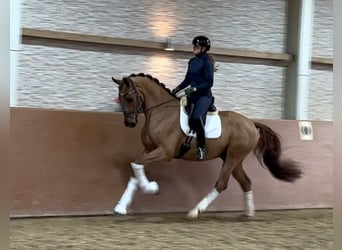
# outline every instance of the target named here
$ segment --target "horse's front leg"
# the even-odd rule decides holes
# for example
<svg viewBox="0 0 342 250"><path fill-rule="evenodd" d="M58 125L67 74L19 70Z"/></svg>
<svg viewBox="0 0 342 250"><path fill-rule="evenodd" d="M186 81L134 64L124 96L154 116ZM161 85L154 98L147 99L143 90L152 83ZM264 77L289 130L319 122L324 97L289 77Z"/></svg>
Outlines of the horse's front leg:
<svg viewBox="0 0 342 250"><path fill-rule="evenodd" d="M158 147L158 148L150 152L144 154L141 158L137 160L137 163L131 162L131 166L134 172L135 177L131 177L129 182L122 196L114 209L115 213L123 215L127 214L127 208L130 204L132 200L137 187L140 187L144 193L150 193L155 194L159 192L159 187L157 182L153 181L149 181L145 173L144 168L144 164L146 164L158 161L164 160L168 157L165 151L162 147Z"/></svg>
<svg viewBox="0 0 342 250"><path fill-rule="evenodd" d="M155 194L159 192L159 187L156 181L149 181L145 173L144 169L144 165L131 162L131 166L134 172L135 177L138 181L138 183L137 183L140 188L144 193Z"/></svg>
<svg viewBox="0 0 342 250"><path fill-rule="evenodd" d="M136 178L132 177L131 177L124 192L121 197L114 209L114 211L116 214L125 215L127 214L127 207L131 204L133 197L134 193L136 192L138 180Z"/></svg>
<svg viewBox="0 0 342 250"><path fill-rule="evenodd" d="M150 193L155 194L159 192L159 188L157 183L154 181L150 182L146 176L144 169L144 165L147 164L164 160L168 159L167 158L167 154L164 148L165 147L160 146L155 149L149 152L145 152L139 160L138 158L136 162L131 162L131 166L133 170L139 186L144 193Z"/></svg>

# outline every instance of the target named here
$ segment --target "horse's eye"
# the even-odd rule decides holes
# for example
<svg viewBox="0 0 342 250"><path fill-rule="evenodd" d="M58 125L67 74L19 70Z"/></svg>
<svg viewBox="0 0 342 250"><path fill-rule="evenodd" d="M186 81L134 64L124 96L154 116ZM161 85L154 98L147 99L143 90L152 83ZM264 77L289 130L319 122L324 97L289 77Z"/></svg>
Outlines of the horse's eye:
<svg viewBox="0 0 342 250"><path fill-rule="evenodd" d="M133 102L133 98L128 97L127 99L126 97L126 102L129 103Z"/></svg>

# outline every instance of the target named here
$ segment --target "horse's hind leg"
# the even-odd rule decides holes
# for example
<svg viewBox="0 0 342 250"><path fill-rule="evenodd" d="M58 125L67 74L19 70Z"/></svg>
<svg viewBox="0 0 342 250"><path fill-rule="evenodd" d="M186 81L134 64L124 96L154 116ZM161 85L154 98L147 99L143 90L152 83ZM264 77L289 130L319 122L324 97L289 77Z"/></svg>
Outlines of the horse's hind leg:
<svg viewBox="0 0 342 250"><path fill-rule="evenodd" d="M244 199L245 211L247 216L254 216L255 214L255 208L254 201L253 192L251 189L251 181L247 175L244 170L241 162L233 171L232 173L233 177L237 180L242 189L244 193Z"/></svg>
<svg viewBox="0 0 342 250"><path fill-rule="evenodd" d="M229 178L233 172L234 168L240 164L245 157L245 154L242 155L240 154L235 155L231 154L232 155L227 155L222 167L220 175L216 183L215 188L212 189L196 206L196 207L189 211L188 215L186 216L189 218L197 218L199 214L199 213L204 212L207 208L217 197L221 192L227 188Z"/></svg>

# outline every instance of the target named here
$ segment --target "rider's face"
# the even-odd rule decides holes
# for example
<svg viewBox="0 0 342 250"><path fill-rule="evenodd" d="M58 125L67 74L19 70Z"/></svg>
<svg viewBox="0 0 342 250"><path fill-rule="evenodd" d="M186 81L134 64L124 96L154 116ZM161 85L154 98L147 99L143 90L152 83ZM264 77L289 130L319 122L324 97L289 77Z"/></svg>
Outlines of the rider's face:
<svg viewBox="0 0 342 250"><path fill-rule="evenodd" d="M193 48L193 54L196 55L200 53L201 53L204 48L205 47L203 47L199 45L194 45Z"/></svg>

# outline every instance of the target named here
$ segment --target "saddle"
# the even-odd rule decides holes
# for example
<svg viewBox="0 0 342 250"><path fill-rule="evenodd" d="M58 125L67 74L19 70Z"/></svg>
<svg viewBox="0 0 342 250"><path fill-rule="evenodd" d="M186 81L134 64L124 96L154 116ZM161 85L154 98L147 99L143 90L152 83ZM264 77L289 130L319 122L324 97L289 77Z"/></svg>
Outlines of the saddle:
<svg viewBox="0 0 342 250"><path fill-rule="evenodd" d="M186 96L180 99L180 125L183 132L186 136L186 140L182 145L179 154L177 158L181 158L190 148L190 144L193 137L196 137L196 133L190 129L189 122L189 116L193 112L194 106L193 104L188 105ZM207 112L206 121L204 129L206 138L216 138L220 137L221 133L221 120L216 107L213 100Z"/></svg>

